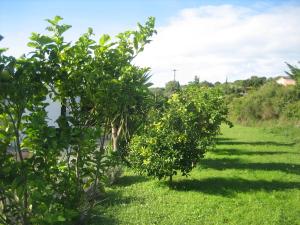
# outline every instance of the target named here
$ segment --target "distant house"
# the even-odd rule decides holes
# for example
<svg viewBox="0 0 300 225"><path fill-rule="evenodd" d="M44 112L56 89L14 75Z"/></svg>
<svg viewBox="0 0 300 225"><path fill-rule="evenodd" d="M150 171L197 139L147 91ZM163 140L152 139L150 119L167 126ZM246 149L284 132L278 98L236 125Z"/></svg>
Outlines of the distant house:
<svg viewBox="0 0 300 225"><path fill-rule="evenodd" d="M293 79L289 77L281 77L277 79L276 82L277 83L284 86L296 85L296 81Z"/></svg>

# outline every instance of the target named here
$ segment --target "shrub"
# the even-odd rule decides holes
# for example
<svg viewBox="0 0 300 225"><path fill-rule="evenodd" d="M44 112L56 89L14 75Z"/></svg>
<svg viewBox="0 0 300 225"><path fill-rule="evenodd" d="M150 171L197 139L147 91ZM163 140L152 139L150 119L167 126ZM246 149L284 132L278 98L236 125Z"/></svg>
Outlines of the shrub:
<svg viewBox="0 0 300 225"><path fill-rule="evenodd" d="M282 114L282 118L286 119L287 120L293 120L300 121L300 101L297 101L287 105L284 109Z"/></svg>
<svg viewBox="0 0 300 225"><path fill-rule="evenodd" d="M226 118L228 112L220 93L217 89L201 88L193 85L176 94L173 94L166 106L164 111L160 111L154 110L149 117L149 123L145 126L140 135L135 135L130 143L129 160L133 168L138 171L147 175L156 177L159 179L169 177L172 182L172 176L177 174L178 171L187 176L194 166L195 167L206 151L214 146L214 138L219 132L220 125L223 121L228 122Z"/></svg>
<svg viewBox="0 0 300 225"><path fill-rule="evenodd" d="M298 100L296 89L293 87L284 87L272 82L266 84L256 91L255 90L242 97L237 98L233 99L229 105L231 118L240 122L263 121L269 120L276 119L280 118L287 105L288 105Z"/></svg>

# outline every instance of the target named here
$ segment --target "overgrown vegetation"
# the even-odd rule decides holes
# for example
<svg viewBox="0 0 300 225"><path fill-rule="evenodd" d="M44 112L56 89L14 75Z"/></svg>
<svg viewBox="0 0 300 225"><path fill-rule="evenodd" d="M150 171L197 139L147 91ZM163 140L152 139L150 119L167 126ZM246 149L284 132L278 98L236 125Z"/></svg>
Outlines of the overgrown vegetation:
<svg viewBox="0 0 300 225"><path fill-rule="evenodd" d="M280 119L290 121L288 120L298 121L300 120L299 113L300 113L299 102L299 96L297 95L297 91L295 87L285 87L275 83L271 82L264 85L257 90L252 91L247 93L247 95L238 98L234 98L230 105L231 112L232 118L236 119L237 121L246 123L249 122L257 121L276 120Z"/></svg>
<svg viewBox="0 0 300 225"><path fill-rule="evenodd" d="M230 118L234 121L245 124L255 124L273 120L276 123L280 122L282 125L289 124L299 125L300 119L300 107L299 70L297 67L287 64L290 71L286 73L296 81L296 85L286 86L275 83L276 79L271 79L267 80L265 79L251 78L252 82L245 82L251 85L246 89L242 90L236 89L236 82L233 84L223 84L222 87L226 95L226 100L228 103L230 110Z"/></svg>

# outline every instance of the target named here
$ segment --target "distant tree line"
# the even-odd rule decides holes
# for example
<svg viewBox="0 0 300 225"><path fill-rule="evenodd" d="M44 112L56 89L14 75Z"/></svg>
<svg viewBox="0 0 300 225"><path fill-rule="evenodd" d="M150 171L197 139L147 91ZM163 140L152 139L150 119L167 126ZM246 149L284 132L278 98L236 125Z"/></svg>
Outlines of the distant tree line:
<svg viewBox="0 0 300 225"><path fill-rule="evenodd" d="M296 125L300 123L300 100L299 69L298 67L287 64L289 69L287 75L296 80L296 85L284 86L276 83L276 78L268 78L270 79L253 77L242 82L240 81L236 81L231 84L224 85L224 91L230 110L230 118L234 121L245 123L253 123L265 121L271 121L273 120L291 123Z"/></svg>
<svg viewBox="0 0 300 225"><path fill-rule="evenodd" d="M150 88L151 91L156 97L157 102L167 98L180 90L184 90L188 85L195 85L201 87L208 87L220 89L225 96L224 100L230 109L229 113L231 120L243 123L253 123L261 121L278 120L290 122L299 123L300 117L300 105L299 101L300 95L300 90L299 86L300 80L300 69L296 66L287 64L288 68L287 75L296 81L296 85L286 87L276 83L277 77L266 78L266 77L251 76L250 78L242 80L238 80L231 82L223 82L225 83L217 82L213 83L206 81L201 82L197 76L187 85L180 85L178 81L170 81L162 88Z"/></svg>

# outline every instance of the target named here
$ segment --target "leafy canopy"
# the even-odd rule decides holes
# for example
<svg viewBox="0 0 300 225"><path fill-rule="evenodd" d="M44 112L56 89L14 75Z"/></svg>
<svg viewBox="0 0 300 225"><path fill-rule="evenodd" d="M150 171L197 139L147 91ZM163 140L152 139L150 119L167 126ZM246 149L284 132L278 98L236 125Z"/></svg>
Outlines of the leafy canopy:
<svg viewBox="0 0 300 225"><path fill-rule="evenodd" d="M133 168L140 172L156 177L160 179L168 177L172 180L172 176L176 174L179 170L182 175L187 175L197 164L204 155L206 151L214 146L214 139L219 132L221 123L225 122L229 123L226 118L228 112L222 97L221 92L216 89L205 88L195 85L191 85L180 92L173 95L168 101L163 111L153 110L149 117L149 121L139 135L135 135L130 144L129 160Z"/></svg>

